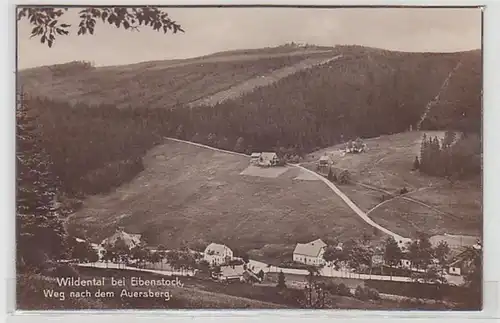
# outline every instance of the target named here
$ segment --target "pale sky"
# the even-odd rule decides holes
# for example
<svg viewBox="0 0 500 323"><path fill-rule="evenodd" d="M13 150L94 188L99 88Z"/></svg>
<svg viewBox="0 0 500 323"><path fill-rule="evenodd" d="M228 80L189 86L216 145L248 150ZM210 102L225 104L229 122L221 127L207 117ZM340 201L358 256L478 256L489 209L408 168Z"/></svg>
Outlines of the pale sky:
<svg viewBox="0 0 500 323"><path fill-rule="evenodd" d="M131 32L98 22L93 36L76 36L78 22L77 9L71 9L60 19L72 25L70 35L57 38L52 49L40 43L39 38L30 39L31 25L25 20L19 23L18 37L19 69L82 60L94 62L96 66L121 65L153 60L179 59L200 56L221 51L237 49L271 47L281 45L287 42L294 42L328 46L340 44L354 44L394 50L421 52L447 52L476 49L481 48L481 9L469 9L369 8L306 9L298 8L165 8L173 20L181 24L186 33L171 34L153 31L147 27L142 27L140 32Z"/></svg>

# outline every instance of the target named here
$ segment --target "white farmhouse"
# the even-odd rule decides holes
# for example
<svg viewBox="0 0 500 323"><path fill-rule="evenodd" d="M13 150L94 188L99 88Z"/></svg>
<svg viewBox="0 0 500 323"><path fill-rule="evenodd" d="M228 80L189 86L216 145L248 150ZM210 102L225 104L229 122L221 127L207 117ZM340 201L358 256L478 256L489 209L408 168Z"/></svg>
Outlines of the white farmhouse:
<svg viewBox="0 0 500 323"><path fill-rule="evenodd" d="M262 152L260 157L258 165L261 166L266 167L275 166L279 163L279 159L276 153L274 152Z"/></svg>
<svg viewBox="0 0 500 323"><path fill-rule="evenodd" d="M304 244L298 243L293 253L293 260L296 262L304 263L304 264L316 266L321 265L325 263L323 256L325 249L327 245L320 239L318 239L311 242Z"/></svg>
<svg viewBox="0 0 500 323"><path fill-rule="evenodd" d="M226 246L221 244L211 243L206 248L204 252L204 259L211 265L220 265L233 259L233 251Z"/></svg>

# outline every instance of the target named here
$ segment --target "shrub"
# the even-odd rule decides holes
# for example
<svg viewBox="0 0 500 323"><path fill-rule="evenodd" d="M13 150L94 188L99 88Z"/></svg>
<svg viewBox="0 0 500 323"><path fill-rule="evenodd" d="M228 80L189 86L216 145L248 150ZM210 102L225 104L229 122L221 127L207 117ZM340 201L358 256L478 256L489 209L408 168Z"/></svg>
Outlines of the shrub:
<svg viewBox="0 0 500 323"><path fill-rule="evenodd" d="M343 283L342 283L338 285L337 290L337 295L344 296L352 296L350 289Z"/></svg>
<svg viewBox="0 0 500 323"><path fill-rule="evenodd" d="M361 300L369 300L368 295L365 289L360 285L358 285L355 291L354 296L357 298Z"/></svg>
<svg viewBox="0 0 500 323"><path fill-rule="evenodd" d="M337 178L339 183L343 185L348 184L350 180L350 176L351 178L349 171L345 170L344 170L339 174L338 178Z"/></svg>
<svg viewBox="0 0 500 323"><path fill-rule="evenodd" d="M43 271L43 274L50 277L73 277L75 278L81 276L78 272L75 267L65 264L60 264L54 263L53 266L52 266L48 268Z"/></svg>
<svg viewBox="0 0 500 323"><path fill-rule="evenodd" d="M405 187L404 186L401 190L400 188L400 192L399 192L401 195L406 194L410 191Z"/></svg>
<svg viewBox="0 0 500 323"><path fill-rule="evenodd" d="M380 300L380 295L378 291L372 288L368 288L368 295L370 299L375 300Z"/></svg>
<svg viewBox="0 0 500 323"><path fill-rule="evenodd" d="M380 295L377 290L368 287L364 287L360 285L358 285L355 291L355 292L354 296L359 299L362 300L380 300Z"/></svg>

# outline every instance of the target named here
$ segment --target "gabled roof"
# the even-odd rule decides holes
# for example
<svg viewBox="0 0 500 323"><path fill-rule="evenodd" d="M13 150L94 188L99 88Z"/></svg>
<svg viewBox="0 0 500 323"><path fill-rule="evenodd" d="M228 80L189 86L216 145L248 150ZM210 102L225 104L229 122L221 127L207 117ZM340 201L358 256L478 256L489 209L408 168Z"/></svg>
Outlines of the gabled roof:
<svg viewBox="0 0 500 323"><path fill-rule="evenodd" d="M222 244L211 243L206 247L205 252L206 253L212 252L216 255L224 255L224 254L226 250L230 250L228 247Z"/></svg>
<svg viewBox="0 0 500 323"><path fill-rule="evenodd" d="M274 152L263 152L261 153L261 157L264 161L268 160L272 160L272 159L277 157L277 154Z"/></svg>
<svg viewBox="0 0 500 323"><path fill-rule="evenodd" d="M470 259L473 258L475 252L477 254L481 252L481 249L480 249L473 247L471 248L464 248L460 251L451 252L449 259L448 266L452 266L465 262L470 262Z"/></svg>
<svg viewBox="0 0 500 323"><path fill-rule="evenodd" d="M139 245L141 242L141 235L139 234L134 234L128 233L122 230L119 230L109 237L105 239L101 242L101 245L104 245L109 244L114 245L118 239L122 239L128 247L128 248L132 248Z"/></svg>
<svg viewBox="0 0 500 323"><path fill-rule="evenodd" d="M311 242L304 244L298 243L294 251L294 254L302 255L312 257L318 257L322 249L322 248L326 247L326 244L320 239L318 239Z"/></svg>

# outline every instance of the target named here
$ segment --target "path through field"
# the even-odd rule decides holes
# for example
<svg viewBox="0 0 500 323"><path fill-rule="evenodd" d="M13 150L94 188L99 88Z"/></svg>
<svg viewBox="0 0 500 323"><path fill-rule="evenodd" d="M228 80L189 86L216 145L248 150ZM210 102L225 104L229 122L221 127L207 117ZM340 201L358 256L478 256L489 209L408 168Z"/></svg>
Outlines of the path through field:
<svg viewBox="0 0 500 323"><path fill-rule="evenodd" d="M299 165L294 165L300 168L305 171L315 175L321 180L336 194L360 217L367 223L376 228L391 236L401 245L403 245L412 240L401 236L379 225L369 218L365 212L363 211L336 186L326 178L320 175L315 172L304 167Z"/></svg>
<svg viewBox="0 0 500 323"><path fill-rule="evenodd" d="M348 197L336 186L328 180L315 172L308 169L302 166L295 164L288 164L291 166L299 168L304 171L316 177L323 182L337 195L363 220L371 226L376 228L393 237L397 241L401 244L411 241L411 239L401 236L379 225L372 220ZM234 154L247 157L251 157L248 155L224 150L201 144L195 143L189 141L181 140L173 138L165 137L164 139L188 144L220 152Z"/></svg>
<svg viewBox="0 0 500 323"><path fill-rule="evenodd" d="M318 58L308 58L301 61L299 63L276 70L266 75L259 76L252 78L234 86L233 86L226 90L218 92L212 95L195 101L188 104L189 107L204 106L213 106L219 103L239 97L256 89L256 88L268 86L286 77L307 69L317 66L329 63L342 57L342 55L338 55L333 57L327 58L322 57Z"/></svg>

